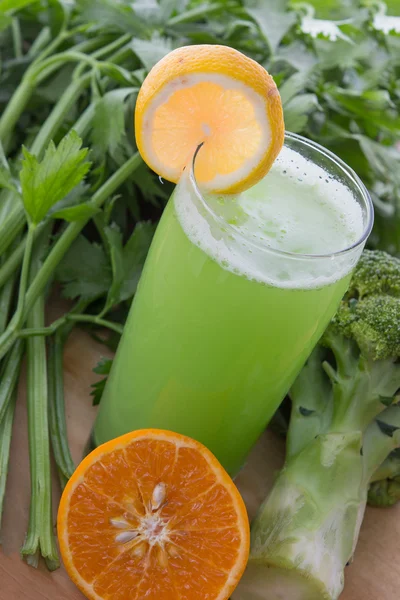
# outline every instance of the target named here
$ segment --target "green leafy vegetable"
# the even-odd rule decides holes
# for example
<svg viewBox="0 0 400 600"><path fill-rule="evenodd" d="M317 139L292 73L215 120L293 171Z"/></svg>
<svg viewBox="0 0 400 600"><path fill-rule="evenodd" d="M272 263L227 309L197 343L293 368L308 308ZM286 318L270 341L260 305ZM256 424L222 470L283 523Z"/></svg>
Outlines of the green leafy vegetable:
<svg viewBox="0 0 400 600"><path fill-rule="evenodd" d="M54 218L63 219L69 222L72 222L82 220L87 220L91 218L100 212L100 210L98 207L94 206L88 202L75 206L62 208L53 212L52 215Z"/></svg>
<svg viewBox="0 0 400 600"><path fill-rule="evenodd" d="M0 3L0 12L4 12L5 13L9 12L12 13L19 10L24 7L39 1L37 0L1 0Z"/></svg>
<svg viewBox="0 0 400 600"><path fill-rule="evenodd" d="M101 245L89 242L84 236L80 236L72 246L59 266L57 272L57 278L63 285L63 294L66 298L92 300L104 296L108 296L107 309L112 306L128 299L134 295L155 228L153 224L144 222L137 224L126 244L122 246L121 234L116 227L106 227L104 232L107 240L106 251Z"/></svg>
<svg viewBox="0 0 400 600"><path fill-rule="evenodd" d="M96 243L90 243L85 236L80 236L71 247L64 259L59 266L57 272L57 277L63 284L63 294L66 298L75 299L80 297L86 300L92 300L108 292L109 287L111 280L111 270L107 256L102 246Z"/></svg>
<svg viewBox="0 0 400 600"><path fill-rule="evenodd" d="M280 0L259 0L256 2L249 1L246 5L247 13L253 18L260 28L261 32L270 48L274 53L280 42L297 20L294 12L287 12L287 3Z"/></svg>
<svg viewBox="0 0 400 600"><path fill-rule="evenodd" d="M300 94L291 98L284 106L284 113L285 125L288 130L296 133L301 132L307 123L310 112L315 112L322 109L321 108L318 101L318 97L314 94Z"/></svg>
<svg viewBox="0 0 400 600"><path fill-rule="evenodd" d="M32 223L37 224L45 218L48 212L54 205L65 197L83 178L87 173L90 167L90 163L86 161L88 150L81 148L83 142L75 132L71 131L60 143L56 149L55 143L50 144L41 162L25 148L23 148L24 158L20 176L22 191L22 196L25 209Z"/></svg>
<svg viewBox="0 0 400 600"><path fill-rule="evenodd" d="M96 29L104 28L109 31L121 31L128 32L132 34L141 35L145 32L143 20L136 15L133 3L127 3L120 0L77 0L77 3L80 8L80 19L84 22L93 23Z"/></svg>
<svg viewBox="0 0 400 600"><path fill-rule="evenodd" d="M161 37L158 35L154 35L151 40L144 40L137 38L132 40L132 48L139 58L144 66L148 71L161 59L172 50L172 42L167 38Z"/></svg>
<svg viewBox="0 0 400 600"><path fill-rule="evenodd" d="M108 151L115 159L123 144L126 146L126 154L130 151L132 154L132 146L127 145L127 139L125 125L125 102L128 97L135 92L135 88L121 88L107 92L96 104L92 132L92 140L96 157L103 157Z"/></svg>

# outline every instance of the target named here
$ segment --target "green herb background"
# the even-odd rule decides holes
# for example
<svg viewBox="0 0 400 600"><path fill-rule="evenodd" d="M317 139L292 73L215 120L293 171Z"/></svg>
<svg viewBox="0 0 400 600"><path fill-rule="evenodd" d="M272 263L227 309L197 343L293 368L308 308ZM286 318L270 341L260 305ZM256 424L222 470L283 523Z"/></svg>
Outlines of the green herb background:
<svg viewBox="0 0 400 600"><path fill-rule="evenodd" d="M29 532L22 552L34 566L42 553L51 569L59 565L51 523L49 459L50 441L63 485L74 469L67 442L63 400L62 351L74 322L85 324L97 336L104 326L110 331L104 342L116 348L158 219L174 186L162 181L144 165L135 148L133 118L136 95L150 67L172 49L186 44L217 43L233 46L263 64L274 77L281 91L287 129L304 135L333 150L356 170L371 192L376 210L376 222L369 244L400 256L400 3L396 0L387 1L315 0L309 3L279 0L135 0L0 0L0 429L0 514L4 498L16 385L24 352L28 360L28 397L32 495ZM44 327L44 307L50 288L57 281L64 296L74 302L71 311L49 326ZM106 360L96 368L99 374L108 375L110 365ZM99 382L93 391L95 403L100 399L104 382Z"/></svg>

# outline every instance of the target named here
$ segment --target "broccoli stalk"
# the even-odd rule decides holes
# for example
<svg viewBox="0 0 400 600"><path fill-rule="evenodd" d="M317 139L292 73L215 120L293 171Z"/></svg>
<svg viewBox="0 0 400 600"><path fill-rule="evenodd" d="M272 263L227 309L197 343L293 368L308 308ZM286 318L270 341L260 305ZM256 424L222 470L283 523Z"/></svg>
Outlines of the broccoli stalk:
<svg viewBox="0 0 400 600"><path fill-rule="evenodd" d="M237 600L337 600L344 584L344 567L352 559L364 513L370 482L387 468L395 449L400 446L400 406L395 401L400 385L400 260L382 252L365 251L354 273L350 288L333 320L291 390L292 411L288 433L286 462L252 526L251 550L248 568L233 598Z"/></svg>

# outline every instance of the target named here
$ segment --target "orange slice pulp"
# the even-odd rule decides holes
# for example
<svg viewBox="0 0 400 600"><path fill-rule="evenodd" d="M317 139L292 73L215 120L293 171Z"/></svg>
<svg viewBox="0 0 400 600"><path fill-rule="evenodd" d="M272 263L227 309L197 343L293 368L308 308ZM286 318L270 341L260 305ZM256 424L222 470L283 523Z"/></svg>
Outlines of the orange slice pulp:
<svg viewBox="0 0 400 600"><path fill-rule="evenodd" d="M145 162L161 176L170 181L177 182L183 170L192 158L197 147L204 144L196 160L196 179L205 189L223 193L237 193L251 187L267 173L282 147L284 139L284 127L282 105L278 90L272 78L261 65L232 48L215 45L199 45L183 47L173 51L166 56L152 69L142 85L137 101L135 113L135 127L137 146Z"/></svg>
<svg viewBox="0 0 400 600"><path fill-rule="evenodd" d="M214 456L201 444L181 435L161 430L141 430L120 437L101 446L84 459L68 483L63 494L58 515L58 533L62 557L68 573L80 590L92 600L226 600L235 588L245 568L249 551L249 525L245 507L237 488Z"/></svg>

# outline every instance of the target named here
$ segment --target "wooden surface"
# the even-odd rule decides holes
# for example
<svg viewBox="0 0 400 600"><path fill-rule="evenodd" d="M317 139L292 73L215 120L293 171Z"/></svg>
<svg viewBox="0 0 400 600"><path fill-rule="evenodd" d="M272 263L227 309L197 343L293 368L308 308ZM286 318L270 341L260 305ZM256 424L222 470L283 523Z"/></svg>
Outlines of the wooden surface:
<svg viewBox="0 0 400 600"><path fill-rule="evenodd" d="M3 555L0 551L0 600L83 600L82 596L61 569L52 574L47 573L43 565L37 571L24 564L19 557L19 550L26 530L29 506L29 481L25 392L21 385L13 439L11 466L4 517L3 540ZM368 509L362 530L354 562L346 571L346 590L340 600L398 600L400 596L400 506L389 510ZM68 424L71 444L75 460L79 461L95 415L95 409L91 407L90 384L95 380L91 370L101 355L107 354L104 348L95 342L84 332L76 330L71 337L65 353L65 380ZM281 464L283 455L283 444L269 435L260 441L238 482L252 516L271 485L274 472ZM58 478L54 477L54 503L56 507L59 495Z"/></svg>

